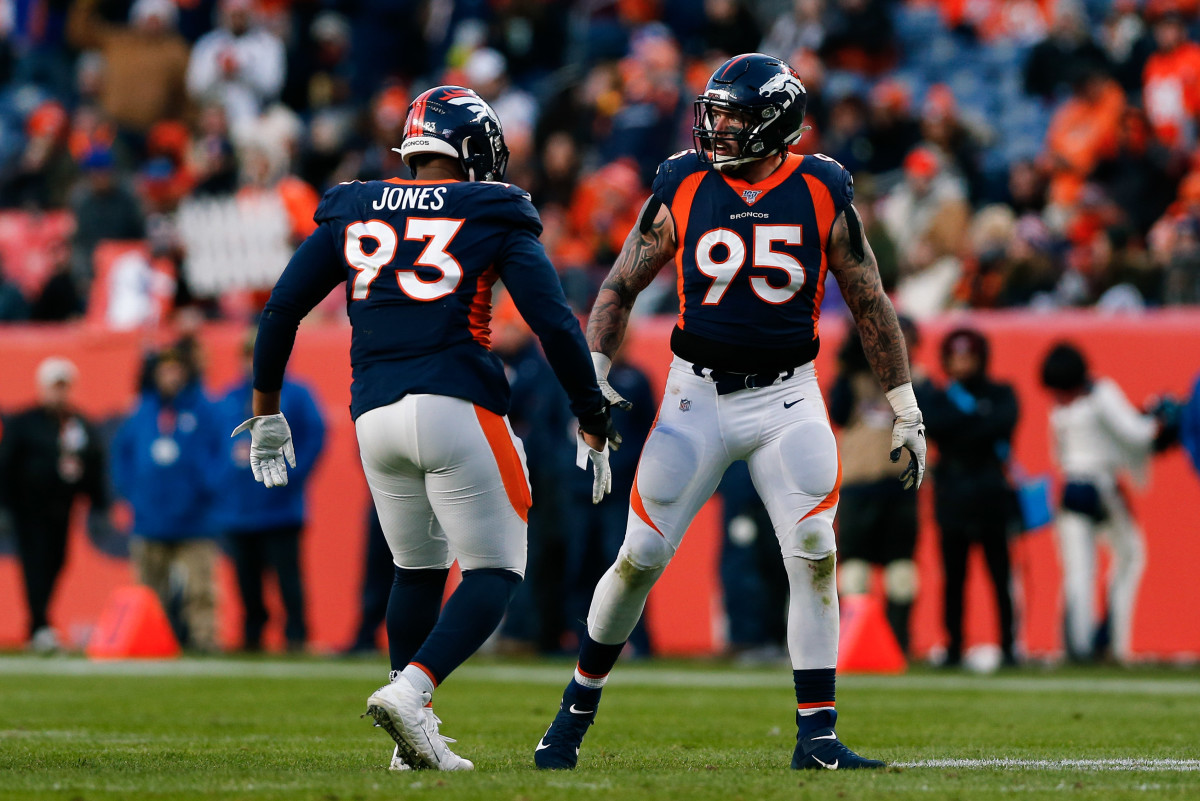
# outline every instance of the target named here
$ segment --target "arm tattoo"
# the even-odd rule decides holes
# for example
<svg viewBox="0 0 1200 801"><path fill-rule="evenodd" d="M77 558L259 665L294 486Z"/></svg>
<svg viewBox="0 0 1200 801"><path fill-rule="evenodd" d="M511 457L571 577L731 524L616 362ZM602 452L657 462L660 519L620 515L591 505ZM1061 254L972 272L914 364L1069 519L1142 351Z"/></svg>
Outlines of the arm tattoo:
<svg viewBox="0 0 1200 801"><path fill-rule="evenodd" d="M660 205L659 209L652 223L642 233L641 226L635 226L630 232L608 276L602 285L590 314L587 327L587 340L590 351L603 353L611 358L617 352L624 337L630 314L638 294L647 287L665 264L674 256L676 244L673 220L668 210ZM654 202L652 197L647 204Z"/></svg>
<svg viewBox="0 0 1200 801"><path fill-rule="evenodd" d="M904 338L893 306L883 289L876 261L869 244L863 236L861 257L852 243L845 215L841 214L837 219L830 237L828 250L829 268L837 278L843 296L854 317L868 361L886 391L911 381Z"/></svg>

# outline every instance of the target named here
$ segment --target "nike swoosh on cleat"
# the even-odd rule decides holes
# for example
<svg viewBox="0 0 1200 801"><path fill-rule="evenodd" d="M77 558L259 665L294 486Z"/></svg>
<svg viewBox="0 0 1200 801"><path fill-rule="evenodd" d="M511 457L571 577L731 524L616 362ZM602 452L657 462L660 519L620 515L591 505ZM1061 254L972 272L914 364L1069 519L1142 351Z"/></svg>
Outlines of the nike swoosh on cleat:
<svg viewBox="0 0 1200 801"><path fill-rule="evenodd" d="M786 409L790 408L799 402L804 400L804 398L801 398L794 401L788 402L783 402L783 407Z"/></svg>
<svg viewBox="0 0 1200 801"><path fill-rule="evenodd" d="M569 708L569 710L572 714L581 715L591 714L596 710L579 710L573 703Z"/></svg>
<svg viewBox="0 0 1200 801"><path fill-rule="evenodd" d="M545 743L544 741L540 741L538 746L536 747L535 751L539 751L551 747L551 744Z"/></svg>
<svg viewBox="0 0 1200 801"><path fill-rule="evenodd" d="M833 770L837 769L839 764L839 760L835 760L831 763L826 763L817 757L811 757L821 765L827 769Z"/></svg>
<svg viewBox="0 0 1200 801"><path fill-rule="evenodd" d="M830 735L818 736L813 736L809 739L816 740L836 740L837 736L836 733L831 733Z"/></svg>

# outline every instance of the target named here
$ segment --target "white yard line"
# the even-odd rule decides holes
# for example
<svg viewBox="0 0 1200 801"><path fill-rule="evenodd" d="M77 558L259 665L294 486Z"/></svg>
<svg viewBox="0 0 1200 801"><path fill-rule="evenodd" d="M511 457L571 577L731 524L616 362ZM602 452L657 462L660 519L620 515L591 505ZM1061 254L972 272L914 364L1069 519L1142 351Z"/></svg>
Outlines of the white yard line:
<svg viewBox="0 0 1200 801"><path fill-rule="evenodd" d="M1062 771L1067 770L1108 771L1160 771L1193 772L1200 771L1200 759L1133 759L1129 758L1048 760L992 758L988 759L938 759L888 763L891 767L977 770L981 769Z"/></svg>
<svg viewBox="0 0 1200 801"><path fill-rule="evenodd" d="M241 660L216 658L157 660L92 661L76 658L9 657L0 657L0 675L21 676L60 676L215 677L299 679L343 679L386 682L387 666L383 662ZM1200 696L1200 682L1190 673L1179 678L1125 678L1055 677L1032 673L1025 675L983 676L937 674L888 676L844 675L837 677L840 689L924 690L1035 693L1080 693L1092 695L1136 694L1141 695ZM715 688L728 687L734 674L736 685L749 688L790 688L793 680L788 669L771 670L730 668L680 669L634 665L616 668L610 681L616 685ZM571 675L571 666L565 663L557 665L466 665L454 674L457 679L487 681L511 684L564 685Z"/></svg>

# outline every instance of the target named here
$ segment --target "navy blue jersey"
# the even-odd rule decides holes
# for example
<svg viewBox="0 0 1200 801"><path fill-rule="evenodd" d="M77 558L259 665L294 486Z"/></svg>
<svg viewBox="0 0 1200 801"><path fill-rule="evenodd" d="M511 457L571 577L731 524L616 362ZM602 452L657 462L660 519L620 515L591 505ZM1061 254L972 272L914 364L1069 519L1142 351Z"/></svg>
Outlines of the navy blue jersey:
<svg viewBox="0 0 1200 801"><path fill-rule="evenodd" d="M724 370L749 371L792 367L814 358L819 347L819 320L827 266L826 249L835 218L853 201L852 177L840 164L828 157L788 155L783 164L765 180L753 185L718 172L688 150L660 164L651 192L672 211L678 245L676 256L680 312L672 349L688 360Z"/></svg>
<svg viewBox="0 0 1200 801"><path fill-rule="evenodd" d="M351 412L353 418L414 392L463 398L502 416L508 412L510 392L501 361L490 351L491 287L500 278L520 312L537 335L578 416L596 412L603 404L579 323L567 305L557 276L538 238L542 225L527 192L503 183L392 180L349 183L333 187L324 196L314 216L319 228L300 246L275 287L263 313L255 355L255 388L264 391L278 390L299 320L337 286L343 283L352 330L351 359L353 374Z"/></svg>

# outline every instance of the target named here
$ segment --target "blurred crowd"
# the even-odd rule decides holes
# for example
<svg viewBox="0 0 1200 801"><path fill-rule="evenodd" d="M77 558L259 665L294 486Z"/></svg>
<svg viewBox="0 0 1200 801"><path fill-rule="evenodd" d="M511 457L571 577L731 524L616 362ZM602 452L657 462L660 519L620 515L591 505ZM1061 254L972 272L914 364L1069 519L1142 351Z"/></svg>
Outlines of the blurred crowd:
<svg viewBox="0 0 1200 801"><path fill-rule="evenodd" d="M913 365L913 382L933 445L930 472L941 574L942 643L926 654L914 652L910 637L912 607L923 593L915 558L920 525L917 498L897 481L901 467L887 460L894 414L852 329L841 344L827 406L839 443L841 479L837 526L840 597L878 596L900 652L945 666L987 670L1023 662L1018 584L1032 580L1014 568L1012 555L1021 535L1053 524L1062 572L1064 654L1074 662L1136 661L1134 620L1140 582L1147 560L1145 538L1129 498L1144 486L1152 457L1182 444L1200 474L1200 375L1188 399L1155 396L1135 405L1112 379L1093 373L1079 344L1060 340L1030 365L1052 405L1048 421L1027 421L1012 385L991 375L989 339L974 327L960 326L937 342L942 378ZM252 334L244 340L242 374L225 388L207 387L203 341L186 328L174 343L146 354L131 410L110 420L91 421L75 405L78 366L60 355L43 360L36 372L37 403L5 412L0 435L0 554L14 550L21 561L31 650L60 651L60 633L47 614L67 556L68 533L76 500L87 502L89 538L102 553L129 558L132 579L154 590L185 649L197 653L282 647L298 653L309 648L305 584L299 556L311 513L307 489L325 443L325 417L304 382L285 379L281 402L295 437L297 462L286 487L267 489L247 469L250 437L227 434L250 414ZM634 407L613 412L625 444L612 455L613 492L593 506L590 475L574 468L575 434L568 402L533 335L506 298L494 318L493 343L513 390L510 424L522 441L535 504L528 512L529 570L490 649L505 654L572 654L583 633L592 587L622 545L638 458L655 419L654 389L644 372L618 353L608 379ZM719 567L728 654L745 663L784 660L788 588L770 518L743 461L731 466L717 490L723 512ZM338 610L356 633L342 648L348 654L376 654L393 576L391 557L373 508L367 518L359 608ZM964 640L968 559L978 548L990 573L999 642L974 657ZM1014 432L1019 423L1049 426L1055 477L1026 475L1011 455ZM233 566L242 613L240 635L231 643L218 641L217 559L223 551ZM653 655L655 643L642 623L628 642L633 657ZM271 608L281 608L281 644L264 639ZM911 348L920 343L920 327L904 317L901 324Z"/></svg>
<svg viewBox="0 0 1200 801"><path fill-rule="evenodd" d="M586 309L663 156L691 146L692 100L713 68L733 53L761 50L783 57L798 70L807 88L809 130L796 148L840 159L856 176L857 202L897 306L917 320L947 308L1102 306L1123 309L1200 301L1200 50L1196 0L576 0L358 0L1 0L0 16L0 320L61 320L89 313L95 293L96 247L102 240L143 240L159 274L169 277L168 306L196 305L212 316L251 317L297 242L309 233L319 194L336 182L406 174L397 153L408 101L436 82L469 84L494 104L512 150L508 179L530 190L546 225L544 240L575 306ZM659 292L646 295L639 311L670 311L675 300L666 277Z"/></svg>
<svg viewBox="0 0 1200 801"><path fill-rule="evenodd" d="M665 154L691 147L692 101L714 67L735 53L758 50L788 59L807 85L809 129L796 150L836 157L856 175L856 199L888 289L900 310L917 322L950 308L1097 306L1124 310L1200 301L1200 50L1197 0L354 0L0 0L0 321L75 319L126 296L98 279L132 275L132 296L166 296L162 312L252 320L295 245L311 232L319 194L339 181L407 175L397 152L409 99L436 82L471 85L497 109L512 155L507 179L529 190L545 222L544 241L574 307L587 310ZM242 441L225 435L246 414L246 379L214 401L201 388L202 363L187 337L148 361L137 407L116 431L107 461L91 447L103 438L64 401L76 368L56 361L37 375L42 400L2 440L12 459L26 429L64 509L82 493L103 513L112 488L133 507L133 556L138 578L157 590L192 648L215 648L211 573L218 535L234 560L246 610L243 647L261 645L263 572L275 572L284 597L287 644L304 647L304 601L295 560L304 522L303 475L273 515L258 517ZM531 572L500 635L515 649L569 650L597 565L607 564L623 536L626 490L649 419L619 421L626 440L612 496L592 511L586 476L573 470L565 402L528 332L502 307L495 316L496 342L514 388L513 428L524 438L537 505L530 520ZM949 381L926 385L922 405L941 459L933 471L947 582L948 661L961 660L962 583L968 551L981 544L996 585L1003 660L1016 660L1006 544L1021 522L1007 452L1018 413L1010 388L987 377L987 341L968 330L948 336L940 351ZM882 568L890 621L903 646L914 597L915 503L897 494L887 466L850 463L842 518L843 594L869 586L871 564ZM722 560L731 643L745 653L781 653L782 614L769 522L744 473L733 470L723 485L726 539ZM1110 399L1130 420L1130 443L1113 445L1108 474L1073 476L1070 459L1059 463L1068 484L1092 486L1043 504L1068 521L1063 550L1086 562L1098 529L1119 522L1129 568L1115 602L1128 610L1141 571L1140 538L1111 476L1151 452L1164 419ZM66 519L22 518L21 471L8 468L5 495L19 542L53 542L48 550L24 548L33 639L54 646L44 612L64 557ZM891 420L850 341L830 405L846 454L871 452L853 443L886 439ZM1043 377L1067 427L1086 424L1093 377L1072 361L1073 378ZM99 255L106 240L143 243L144 267L104 274ZM654 407L646 377L624 363L611 380L641 413ZM674 277L666 274L640 297L639 314L674 311ZM1071 648L1080 659L1092 656L1095 619L1075 607ZM352 648L373 649L373 592L364 587L362 626ZM107 321L155 322L153 304L135 304ZM873 540L883 515L899 521L885 548ZM1092 577L1083 567L1070 586L1082 598ZM336 302L315 313L343 317ZM837 310L833 282L825 308Z"/></svg>

